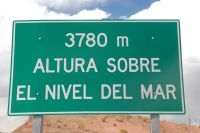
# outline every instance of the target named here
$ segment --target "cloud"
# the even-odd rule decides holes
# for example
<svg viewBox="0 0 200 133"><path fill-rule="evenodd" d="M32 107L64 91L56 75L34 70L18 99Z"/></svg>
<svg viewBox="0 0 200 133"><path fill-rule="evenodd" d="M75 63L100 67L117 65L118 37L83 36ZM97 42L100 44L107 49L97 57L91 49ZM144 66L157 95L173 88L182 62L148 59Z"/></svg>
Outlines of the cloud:
<svg viewBox="0 0 200 133"><path fill-rule="evenodd" d="M89 10L93 10L97 8L110 13L112 18L119 18L122 16L126 16L126 17L136 13L137 12L144 9L149 7L153 2L157 1L159 0L127 0L123 1L119 0L55 0L33 0L35 1L39 4L48 8L49 11L52 11L66 13L72 14L70 15L76 14L82 10L86 9Z"/></svg>
<svg viewBox="0 0 200 133"><path fill-rule="evenodd" d="M199 22L200 24L200 19L198 18L200 10L199 5L199 1L197 0L186 1L180 0L161 0L160 2L156 2L152 4L150 8L142 11L130 17L132 19L178 19L180 20L181 28L181 34L182 46L183 58L187 58L188 56L193 57L200 57L199 48L200 50L200 39L199 35L200 29Z"/></svg>
<svg viewBox="0 0 200 133"><path fill-rule="evenodd" d="M79 13L74 15L69 18L74 19L84 19L88 18L89 19L93 19L106 18L110 16L110 14L106 14L104 11L97 9L91 10L87 10L85 9L79 12Z"/></svg>
<svg viewBox="0 0 200 133"><path fill-rule="evenodd" d="M53 0L34 0L38 3L43 6L45 6L49 8L49 9L53 9L54 11L61 12L67 12L65 11L72 12L78 12L84 9L92 9L92 7L96 7L97 5L101 5L106 4L106 0L55 0L57 1Z"/></svg>

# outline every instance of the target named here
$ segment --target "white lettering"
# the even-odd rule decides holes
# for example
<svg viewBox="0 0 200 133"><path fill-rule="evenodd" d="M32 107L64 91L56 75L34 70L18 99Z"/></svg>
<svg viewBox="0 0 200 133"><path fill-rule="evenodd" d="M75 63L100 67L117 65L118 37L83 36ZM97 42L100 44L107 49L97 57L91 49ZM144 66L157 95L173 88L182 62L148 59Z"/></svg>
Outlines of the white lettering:
<svg viewBox="0 0 200 133"><path fill-rule="evenodd" d="M36 73L38 69L41 70L42 73L45 73L45 70L43 65L42 62L41 58L38 58L37 62L34 68L33 73Z"/></svg>
<svg viewBox="0 0 200 133"><path fill-rule="evenodd" d="M115 60L114 58L110 58L107 60L107 64L111 67L113 68L107 68L107 71L111 73L115 72L116 70L116 65L114 64Z"/></svg>
<svg viewBox="0 0 200 133"><path fill-rule="evenodd" d="M147 90L144 85L145 84L141 84L141 98L143 99L147 98L148 100L148 98L152 99L153 97L153 93L152 84L149 85Z"/></svg>
<svg viewBox="0 0 200 133"><path fill-rule="evenodd" d="M94 69L95 72L98 72L95 62L93 58L91 58L88 64L88 66L86 70L87 73L88 71L89 73L90 69Z"/></svg>
<svg viewBox="0 0 200 133"><path fill-rule="evenodd" d="M141 84L141 98L144 99L153 99L155 100L159 98L160 99L170 99L171 96L174 99L176 99L176 97L175 93L176 89L175 85L169 84L165 84L167 85L163 86L160 84L158 84L154 86L155 88L153 89L153 85L151 84L150 83L146 89L144 84Z"/></svg>
<svg viewBox="0 0 200 133"><path fill-rule="evenodd" d="M36 100L36 97L32 97L31 94L31 86L29 85L18 85L17 88L17 94L16 99L17 101L28 100ZM22 95L23 95L27 95L23 97ZM22 90L23 88L23 92ZM25 93L26 91L26 94Z"/></svg>
<svg viewBox="0 0 200 133"><path fill-rule="evenodd" d="M176 88L175 86L171 84L167 84L166 87L166 94L167 92L166 96L167 94L167 99L170 99L170 93L171 95L173 98L173 99L177 99L176 98L175 94Z"/></svg>
<svg viewBox="0 0 200 133"><path fill-rule="evenodd" d="M119 72L126 72L128 68L128 64L125 58L120 58L117 63L118 68Z"/></svg>
<svg viewBox="0 0 200 133"><path fill-rule="evenodd" d="M151 65L152 63L151 68L152 70L150 71L155 72L160 72L162 71L158 68L154 68L157 67L158 67L158 65L157 61L159 61L159 58L152 58L151 61Z"/></svg>
<svg viewBox="0 0 200 133"><path fill-rule="evenodd" d="M138 60L135 58L130 58L129 61L129 72L137 72L139 69L138 64Z"/></svg>
<svg viewBox="0 0 200 133"><path fill-rule="evenodd" d="M89 72L91 71L98 72L98 71L97 67L93 58L87 59L88 60L81 58L54 58L52 59L46 58L43 63L41 58L40 57L37 61L33 71L33 73L39 72L46 73L58 73L63 72L67 73L76 72Z"/></svg>
<svg viewBox="0 0 200 133"><path fill-rule="evenodd" d="M161 70L159 68L159 63L158 65L159 58L138 58L140 59L134 58L121 58L117 59L113 58L109 58L107 61L107 71L111 73L113 73L117 71L122 73L127 72L161 72Z"/></svg>
<svg viewBox="0 0 200 133"><path fill-rule="evenodd" d="M126 84L114 84L110 85L106 84L102 84L101 87L101 99L107 99L111 98L116 100L119 99L133 99L133 98L132 96L128 96L127 93L126 88Z"/></svg>
<svg viewBox="0 0 200 133"><path fill-rule="evenodd" d="M149 59L145 58L140 58L140 71L143 72L144 72L144 67L146 70L146 72L150 72L149 67Z"/></svg>
<svg viewBox="0 0 200 133"><path fill-rule="evenodd" d="M56 72L60 72L60 69L62 58L54 58L54 59L56 62L56 69L57 67Z"/></svg>
<svg viewBox="0 0 200 133"><path fill-rule="evenodd" d="M49 61L50 62L48 57L46 60L46 61L46 73L55 73L55 70L51 70L50 67Z"/></svg>
<svg viewBox="0 0 200 133"><path fill-rule="evenodd" d="M45 100L48 100L49 98L49 93L51 97L54 101L56 98L56 87L57 86L53 85L53 89L52 87L51 89L49 85L45 85Z"/></svg>
<svg viewBox="0 0 200 133"><path fill-rule="evenodd" d="M26 86L24 85L18 85L17 88L17 94L16 99L17 101L26 100L26 98L24 97L21 96L24 94L24 91L21 90L26 88Z"/></svg>
<svg viewBox="0 0 200 133"><path fill-rule="evenodd" d="M110 86L106 84L102 84L101 87L101 99L108 99L111 95L111 90ZM105 92L106 89L107 91L107 95L105 95L106 90Z"/></svg>
<svg viewBox="0 0 200 133"><path fill-rule="evenodd" d="M87 88L86 84L70 84L65 87L65 85L61 84L53 84L52 86L48 85L45 85L45 100L48 100L50 98L54 100L61 100L59 99L64 98L66 100L70 98L71 96L71 99L77 99L75 100L84 99L93 99L93 97L92 96L88 96L87 93Z"/></svg>
<svg viewBox="0 0 200 133"><path fill-rule="evenodd" d="M154 97L154 99L157 99L158 96L161 96L163 100L164 98L165 100L165 96L161 85L159 84L158 83Z"/></svg>

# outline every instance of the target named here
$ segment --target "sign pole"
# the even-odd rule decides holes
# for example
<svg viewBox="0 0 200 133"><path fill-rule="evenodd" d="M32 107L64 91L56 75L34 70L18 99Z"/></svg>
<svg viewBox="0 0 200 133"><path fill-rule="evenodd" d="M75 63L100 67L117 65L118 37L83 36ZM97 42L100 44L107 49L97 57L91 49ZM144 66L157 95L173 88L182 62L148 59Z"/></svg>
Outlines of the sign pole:
<svg viewBox="0 0 200 133"><path fill-rule="evenodd" d="M151 133L160 133L160 125L159 114L152 114L150 115L151 119L150 117L151 121L151 128L150 126L151 130Z"/></svg>
<svg viewBox="0 0 200 133"><path fill-rule="evenodd" d="M32 129L33 127L33 133L42 133L43 131L43 116L33 116L33 124Z"/></svg>

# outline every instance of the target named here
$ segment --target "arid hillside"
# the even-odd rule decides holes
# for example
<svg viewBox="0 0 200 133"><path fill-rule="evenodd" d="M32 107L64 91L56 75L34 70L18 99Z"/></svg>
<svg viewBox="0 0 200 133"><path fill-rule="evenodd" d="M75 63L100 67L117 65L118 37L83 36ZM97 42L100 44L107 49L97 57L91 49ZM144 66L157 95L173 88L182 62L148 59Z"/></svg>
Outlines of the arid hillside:
<svg viewBox="0 0 200 133"><path fill-rule="evenodd" d="M45 116L44 118L43 129L43 133L150 133L150 122L149 118L142 117L140 116L118 115L68 115L62 116L64 115L60 116ZM170 123L165 121L161 121L161 133L200 133L200 127L184 125L185 124L180 124ZM32 124L33 120L31 117L24 125L14 131L13 133L31 133L32 131Z"/></svg>

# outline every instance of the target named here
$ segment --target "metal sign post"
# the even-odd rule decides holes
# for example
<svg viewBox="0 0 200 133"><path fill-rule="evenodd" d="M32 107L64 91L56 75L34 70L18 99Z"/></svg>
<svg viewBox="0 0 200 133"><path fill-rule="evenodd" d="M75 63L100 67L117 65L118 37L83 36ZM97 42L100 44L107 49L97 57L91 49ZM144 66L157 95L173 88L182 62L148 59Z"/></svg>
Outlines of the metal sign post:
<svg viewBox="0 0 200 133"><path fill-rule="evenodd" d="M151 119L150 117L151 121L150 125L151 124L150 126L152 127L150 127L151 131L151 133L160 133L160 123L159 114L152 114L150 115Z"/></svg>
<svg viewBox="0 0 200 133"><path fill-rule="evenodd" d="M33 124L32 129L33 127L33 133L42 133L43 131L43 116L33 116Z"/></svg>

